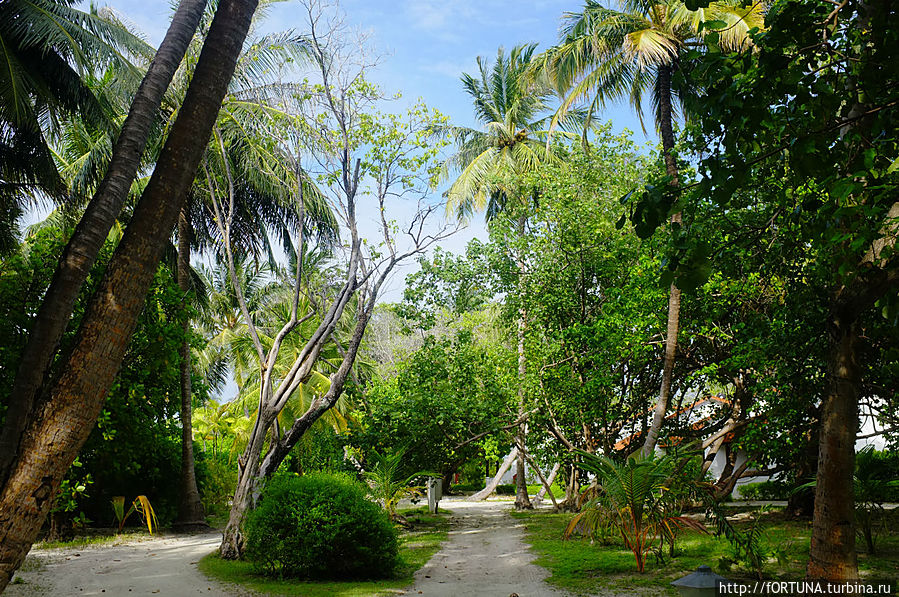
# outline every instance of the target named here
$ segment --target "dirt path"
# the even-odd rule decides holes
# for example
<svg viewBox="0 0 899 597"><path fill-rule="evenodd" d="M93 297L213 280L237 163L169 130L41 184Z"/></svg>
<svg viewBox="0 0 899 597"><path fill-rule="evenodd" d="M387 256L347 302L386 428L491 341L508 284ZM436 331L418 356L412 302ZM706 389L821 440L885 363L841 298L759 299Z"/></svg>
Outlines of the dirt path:
<svg viewBox="0 0 899 597"><path fill-rule="evenodd" d="M543 581L550 573L531 562L535 557L523 541L523 525L507 513L512 507L511 502L474 502L454 501L440 503L453 512L453 527L446 542L441 549L415 576L415 585L406 591L407 596L421 594L428 597L508 597L514 593L522 597L561 596L568 594L551 587Z"/></svg>
<svg viewBox="0 0 899 597"><path fill-rule="evenodd" d="M112 596L150 595L175 596L204 595L218 597L246 596L251 594L210 581L197 570L197 561L217 548L221 540L221 533L200 534L155 538L112 546L108 545L90 546L79 549L34 550L16 576L25 582L21 584L10 584L3 597Z"/></svg>
<svg viewBox="0 0 899 597"><path fill-rule="evenodd" d="M199 559L215 550L221 540L219 533L162 537L113 545L90 546L79 549L34 550L16 576L22 582L9 585L3 597L104 596L129 597L133 595L243 597L254 594L235 587L221 585L204 577L197 569ZM543 581L550 573L531 563L534 557L524 542L522 525L508 514L511 502L484 502L444 501L442 505L453 511L453 527L444 546L415 576L415 584L404 594L432 597L508 597L514 593L522 597L563 596L567 594L552 588Z"/></svg>

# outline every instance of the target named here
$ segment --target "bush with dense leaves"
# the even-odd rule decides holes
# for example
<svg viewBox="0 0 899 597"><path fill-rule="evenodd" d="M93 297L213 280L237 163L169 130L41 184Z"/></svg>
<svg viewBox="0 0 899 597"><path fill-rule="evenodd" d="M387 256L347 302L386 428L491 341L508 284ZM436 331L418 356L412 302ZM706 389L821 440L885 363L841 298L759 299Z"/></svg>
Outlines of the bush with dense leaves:
<svg viewBox="0 0 899 597"><path fill-rule="evenodd" d="M796 485L783 481L769 480L761 482L744 484L738 487L740 499L749 500L787 500L794 489Z"/></svg>
<svg viewBox="0 0 899 597"><path fill-rule="evenodd" d="M382 509L367 498L364 486L348 476L317 473L304 476L286 476L274 479L266 488L257 507L247 515L244 527L246 542L245 555L263 574L318 579L381 578L393 575L399 563L397 531Z"/></svg>
<svg viewBox="0 0 899 597"><path fill-rule="evenodd" d="M501 484L496 486L495 493L498 495L515 495L517 488L515 484Z"/></svg>

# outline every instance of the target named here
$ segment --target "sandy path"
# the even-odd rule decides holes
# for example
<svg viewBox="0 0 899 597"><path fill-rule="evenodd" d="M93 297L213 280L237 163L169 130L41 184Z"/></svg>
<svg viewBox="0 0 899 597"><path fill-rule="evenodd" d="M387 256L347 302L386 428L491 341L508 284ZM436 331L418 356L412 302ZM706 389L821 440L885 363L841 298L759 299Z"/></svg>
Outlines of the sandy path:
<svg viewBox="0 0 899 597"><path fill-rule="evenodd" d="M78 549L34 550L28 557L24 566L17 574L25 584L10 584L3 597L112 596L150 595L173 596L205 595L219 597L243 596L252 594L207 580L197 569L197 561L217 548L221 540L221 533L211 533L155 538L112 546L90 546Z"/></svg>
<svg viewBox="0 0 899 597"><path fill-rule="evenodd" d="M453 512L453 527L445 544L415 576L415 585L405 593L414 595L420 594L430 597L471 597L478 596L507 597L515 593L522 597L532 597L568 594L551 587L543 581L550 573L531 562L535 557L523 541L524 533L522 524L507 513L512 507L511 502L485 502L443 501L442 505Z"/></svg>

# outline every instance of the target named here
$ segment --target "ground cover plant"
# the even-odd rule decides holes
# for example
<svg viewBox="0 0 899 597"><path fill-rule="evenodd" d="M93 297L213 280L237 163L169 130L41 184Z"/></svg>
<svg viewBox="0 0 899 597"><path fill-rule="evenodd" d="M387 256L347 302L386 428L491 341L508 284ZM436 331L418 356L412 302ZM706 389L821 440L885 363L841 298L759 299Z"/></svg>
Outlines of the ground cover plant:
<svg viewBox="0 0 899 597"><path fill-rule="evenodd" d="M440 514L430 514L425 507L398 510L398 514L404 518L408 525L399 533L399 564L392 578L377 580L343 581L307 581L270 579L259 574L250 562L221 560L216 554L211 554L202 559L199 564L200 571L210 577L223 582L234 583L262 593L274 595L291 595L315 597L335 596L340 597L371 597L396 594L398 589L413 583L413 574L433 556L447 537L451 512L441 508Z"/></svg>
<svg viewBox="0 0 899 597"><path fill-rule="evenodd" d="M675 557L648 555L643 575L635 573L634 556L620 541L613 538L606 542L592 541L587 538L563 539L563 531L572 518L570 514L537 511L533 512L513 512L513 516L525 524L526 540L538 555L536 562L551 572L548 583L580 595L593 594L599 587L613 591L625 591L629 594L677 594L668 584L704 564L712 567L715 572L731 579L753 579L753 573L749 568L733 562L733 547L722 537L693 533L680 537ZM761 514L762 548L767 554L763 569L765 579L798 579L804 577L809 550L810 524L805 520L790 520L780 509ZM883 522L889 528L888 537L878 544L878 555L870 556L859 553L860 577L875 579L894 578L899 571L899 517L892 511ZM737 528L744 531L753 523L753 518L746 512L731 518Z"/></svg>

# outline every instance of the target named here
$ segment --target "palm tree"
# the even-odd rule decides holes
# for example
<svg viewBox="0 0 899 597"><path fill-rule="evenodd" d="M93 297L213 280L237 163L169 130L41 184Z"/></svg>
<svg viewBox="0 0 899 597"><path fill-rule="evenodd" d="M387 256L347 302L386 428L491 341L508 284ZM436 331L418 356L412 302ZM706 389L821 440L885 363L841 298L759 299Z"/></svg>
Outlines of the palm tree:
<svg viewBox="0 0 899 597"><path fill-rule="evenodd" d="M294 180L305 174L292 167L270 142L277 121L291 118L270 105L256 93L257 88L269 90L279 66L289 62L301 61L306 50L303 38L290 32L257 37L250 34L238 59L228 92L222 104L203 166L206 176L198 176L188 201L183 204L178 220L178 285L186 294L193 289L190 265L192 247L211 248L215 245L216 227L206 201L210 180L225 178L223 161L228 161L233 169L245 164L237 190L236 235L243 249L257 255L261 249L272 255L268 235L261 231L270 230L282 240L301 225L293 199ZM182 488L177 525L182 528L205 525L194 469L192 426L191 347L186 339L180 351L182 446ZM169 100L169 110L175 115L198 58L204 36L212 22L218 2L212 1L206 12L175 81ZM257 16L263 14L269 2L263 1ZM317 191L306 193L309 198L319 197ZM185 328L190 325L189 318L184 318Z"/></svg>
<svg viewBox="0 0 899 597"><path fill-rule="evenodd" d="M19 454L19 443L58 346L59 341L71 315L78 294L130 191L163 95L184 53L202 14L205 0L182 0L163 41L134 96L128 116L123 123L105 174L75 231L70 238L36 317L20 362L11 394L14 398L10 403L0 436L0 488L4 485ZM23 0L0 4L0 11L11 11L0 15L0 27L23 27L33 33L42 31L46 41L30 36L24 39L34 46L35 54L49 53L75 39L75 46L69 47L68 54L82 55L76 40L86 36L75 35L60 13L75 17L82 13L70 12L69 3L29 2ZM0 81L0 87L25 90L11 79ZM30 22L40 23L46 18L53 22L40 27L25 27ZM9 64L17 64L9 52L6 57ZM15 123L0 128L11 131L16 129ZM95 39L88 34L86 42ZM118 65L127 71L128 65Z"/></svg>
<svg viewBox="0 0 899 597"><path fill-rule="evenodd" d="M184 103L161 152L154 172L143 193L131 222L109 265L96 293L91 300L70 354L61 367L62 372L38 413L28 419L27 429L16 444L18 456L7 481L0 492L0 510L5 514L0 521L0 592L6 587L38 533L64 474L81 448L98 416L109 388L120 365L166 242L176 222L181 204L189 192L249 28L256 0L223 0L209 33Z"/></svg>
<svg viewBox="0 0 899 597"><path fill-rule="evenodd" d="M674 122L677 111L678 90L672 87L672 78L687 51L699 41L701 24L715 21L719 46L725 50L740 51L750 46L749 31L763 26L765 4L761 0L745 6L740 0L713 1L708 8L691 11L680 0L621 0L621 10L608 9L595 0L588 0L582 12L565 14L560 43L534 60L533 73L538 73L552 84L563 99L554 119L556 123L576 105L588 100L587 119L608 103L627 97L642 123L644 99L648 93L662 144L664 160L670 186L679 187L679 173L674 151ZM643 456L653 453L668 406L678 336L681 292L673 282L670 287L663 375L659 397L642 449ZM671 226L679 226L682 218L679 212L671 215Z"/></svg>
<svg viewBox="0 0 899 597"><path fill-rule="evenodd" d="M459 174L446 192L448 212L463 219L475 211L485 211L488 221L504 211L519 211L519 233L523 236L526 223L526 194L517 181L553 156L545 141L550 118L547 101L551 96L550 88L538 85L527 85L525 78L534 55L535 45L515 46L507 56L501 47L492 66L484 58L478 57L479 72L477 77L467 74L462 75L463 87L473 100L476 116L484 128L448 127L444 132L454 139L459 150L444 163L444 178L456 170ZM526 485L524 448L526 425L522 420L518 429L517 491L516 508L531 508ZM524 378L526 373L526 357L524 343L526 328L526 314L523 306L519 311L518 333L519 377L519 418L525 418ZM519 257L520 288L523 297L525 263ZM572 113L566 120L572 121L578 114Z"/></svg>
<svg viewBox="0 0 899 597"><path fill-rule="evenodd" d="M47 137L53 131L44 125L67 115L78 114L93 125L112 129L112 123L102 101L96 97L84 80L87 75L102 73L107 67L116 66L120 76L134 80L140 73L130 60L147 54L148 46L109 13L85 12L74 8L75 0L9 0L0 4L0 103L0 182L0 201L16 204L28 195L41 194L59 200L65 196L65 186L54 164ZM3 221L5 235L11 222Z"/></svg>

